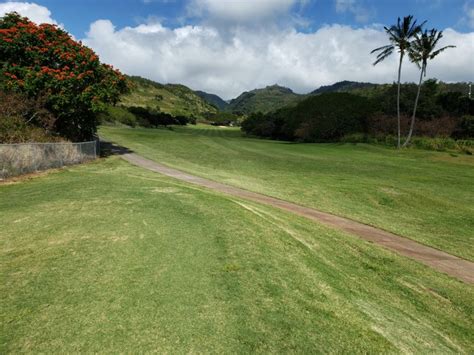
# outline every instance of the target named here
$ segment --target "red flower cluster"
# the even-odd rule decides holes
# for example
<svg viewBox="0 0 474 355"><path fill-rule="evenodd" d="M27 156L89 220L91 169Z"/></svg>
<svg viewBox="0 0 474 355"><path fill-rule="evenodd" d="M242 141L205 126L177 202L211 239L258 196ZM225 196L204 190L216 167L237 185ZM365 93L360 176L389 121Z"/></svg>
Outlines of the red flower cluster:
<svg viewBox="0 0 474 355"><path fill-rule="evenodd" d="M75 112L81 112L76 116L83 116L84 112L92 112L98 109L103 102L116 102L127 86L124 76L112 66L101 64L98 57L92 50L81 43L73 40L69 34L54 25L45 24L37 25L27 19L14 13L0 17L0 51L3 63L0 69L0 78L4 77L3 85L20 90L31 96L40 95L47 95L52 107L64 118L64 111L71 115Z"/></svg>
<svg viewBox="0 0 474 355"><path fill-rule="evenodd" d="M5 72L4 74L5 76L15 80L18 79L17 76L8 72Z"/></svg>

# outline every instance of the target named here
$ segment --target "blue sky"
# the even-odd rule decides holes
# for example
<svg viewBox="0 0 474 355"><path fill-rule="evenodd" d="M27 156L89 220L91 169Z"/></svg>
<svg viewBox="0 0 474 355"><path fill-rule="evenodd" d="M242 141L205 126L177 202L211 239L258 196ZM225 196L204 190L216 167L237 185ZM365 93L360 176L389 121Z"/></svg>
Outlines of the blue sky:
<svg viewBox="0 0 474 355"><path fill-rule="evenodd" d="M467 1L459 0L357 0L357 8L337 11L336 0L310 0L300 4L295 4L291 10L292 14L301 18L304 23L298 26L301 31L313 31L325 24L344 24L356 27L364 26L370 23L390 24L395 21L396 17L411 14L423 21L429 19L430 26L443 29L450 27L462 32L467 32L472 30L463 18ZM35 3L45 6L54 14L54 18L59 22L64 24L76 37L83 37L88 30L90 23L100 19L110 19L117 27L134 26L151 17L155 17L168 26L174 28L187 24L194 24L199 23L201 19L189 15L190 2L181 0L37 0ZM357 18L357 11L362 12L362 18ZM349 6L352 1L345 1Z"/></svg>
<svg viewBox="0 0 474 355"><path fill-rule="evenodd" d="M180 83L193 88L217 94L226 99L234 98L242 92L269 85L278 84L288 87L299 93L306 93L319 87L343 80L385 83L396 81L396 54L374 67L371 49L388 43L382 26L394 24L398 16L412 14L421 21L428 20L427 26L444 30L444 37L439 45L456 45L429 63L427 76L449 82L474 81L474 0L157 0L30 0L28 1L0 1L0 14L11 11L17 11L37 22L57 23L98 53L102 61L112 64L126 74L138 75L164 83ZM406 60L402 81L415 81L418 76L418 68Z"/></svg>

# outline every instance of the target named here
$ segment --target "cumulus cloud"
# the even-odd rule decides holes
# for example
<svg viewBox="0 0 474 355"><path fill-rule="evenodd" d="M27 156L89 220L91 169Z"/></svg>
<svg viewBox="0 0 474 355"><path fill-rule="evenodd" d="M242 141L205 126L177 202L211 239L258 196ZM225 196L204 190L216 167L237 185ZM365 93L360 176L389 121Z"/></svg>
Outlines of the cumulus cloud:
<svg viewBox="0 0 474 355"><path fill-rule="evenodd" d="M341 13L349 12L353 14L356 21L362 23L367 23L372 16L372 11L369 9L361 5L355 0L335 0L335 4L336 12Z"/></svg>
<svg viewBox="0 0 474 355"><path fill-rule="evenodd" d="M0 4L0 17L7 13L15 11L19 13L20 15L28 17L31 20L36 23L44 23L57 24L57 22L51 17L51 13L48 8L34 3L22 2L8 2Z"/></svg>
<svg viewBox="0 0 474 355"><path fill-rule="evenodd" d="M230 36L223 36L218 29L210 26L185 26L174 29L165 27L158 23L149 23L117 30L109 20L101 20L93 23L84 42L98 52L102 59L130 74L145 76L161 82L179 82L194 88L216 93L225 98L232 98L244 91L277 83L291 88L302 93L342 80L368 81L382 83L396 81L396 55L373 67L374 57L369 54L372 49L388 42L385 34L380 27L369 27L358 29L340 25L325 26L312 33L302 33L293 29L251 30L244 27L235 28ZM446 81L474 81L471 59L474 55L474 33L460 33L448 28L440 46L450 44L458 46L438 56L428 67L428 75ZM417 67L406 61L402 80L415 81L417 77Z"/></svg>
<svg viewBox="0 0 474 355"><path fill-rule="evenodd" d="M224 1L220 0L191 0L188 6L188 15L195 17L204 17L213 21L225 21L228 23L248 23L270 19L274 20L277 16L288 13L289 9L298 4L304 4L307 0L263 0L253 1L231 0Z"/></svg>
<svg viewBox="0 0 474 355"><path fill-rule="evenodd" d="M112 64L127 74L143 76L161 82L181 83L193 88L215 93L226 99L232 98L244 91L277 83L291 88L300 93L305 93L321 86L343 80L366 81L381 83L396 81L397 59L395 55L376 66L372 66L374 57L369 54L372 49L387 43L387 36L379 25L356 29L338 24L324 26L314 32L301 32L291 27L234 25L224 30L212 23L204 22L200 25L172 28L165 26L156 19L132 27L116 28L110 20L104 19L93 22L83 41L100 55L102 61ZM474 33L461 33L451 29L446 29L440 46L451 44L458 46L439 55L428 67L428 76L445 81L474 81L472 62L474 55ZM230 0L226 2L233 10L229 11L220 6L221 0L192 0L202 2L205 6L205 11L212 12L214 17L231 18L237 21L252 12L264 19L267 12L279 14L298 4L303 4L306 0L262 0L257 2ZM48 9L31 3L8 3L0 4L0 12L18 11L38 22L54 22ZM402 80L407 81L417 81L418 68L407 61L404 68ZM238 4L253 3L252 9L247 5ZM352 6L350 1L344 6Z"/></svg>

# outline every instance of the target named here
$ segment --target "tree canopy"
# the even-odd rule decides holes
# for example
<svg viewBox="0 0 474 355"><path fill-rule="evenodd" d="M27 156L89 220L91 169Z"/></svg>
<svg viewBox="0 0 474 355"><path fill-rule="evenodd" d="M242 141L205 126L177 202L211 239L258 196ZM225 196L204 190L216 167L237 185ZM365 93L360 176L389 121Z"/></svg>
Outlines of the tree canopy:
<svg viewBox="0 0 474 355"><path fill-rule="evenodd" d="M101 111L106 103L114 103L118 101L120 94L127 90L126 79L118 70L114 70L112 66L101 63L98 56L89 48L72 38L67 32L55 25L47 24L38 25L16 13L9 13L0 19L0 89L5 91L21 93L30 98L45 97L45 106L55 117L54 132L71 140L79 140L90 139L95 132L97 124L96 113Z"/></svg>

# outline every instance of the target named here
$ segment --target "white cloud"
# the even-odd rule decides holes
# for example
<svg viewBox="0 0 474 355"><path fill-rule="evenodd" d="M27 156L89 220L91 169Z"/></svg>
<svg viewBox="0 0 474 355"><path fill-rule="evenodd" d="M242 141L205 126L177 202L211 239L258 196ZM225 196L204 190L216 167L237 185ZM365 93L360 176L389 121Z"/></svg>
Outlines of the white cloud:
<svg viewBox="0 0 474 355"><path fill-rule="evenodd" d="M373 15L371 10L367 8L362 6L355 0L335 0L336 12L341 13L349 12L353 14L356 21L360 23L367 23Z"/></svg>
<svg viewBox="0 0 474 355"><path fill-rule="evenodd" d="M229 21L233 23L246 23L253 22L257 20L273 19L277 16L287 13L292 7L298 3L304 4L307 0L260 0L256 1L250 0L191 0L188 6L188 12L190 16L204 17L219 21Z"/></svg>
<svg viewBox="0 0 474 355"><path fill-rule="evenodd" d="M232 98L244 91L276 83L290 87L298 92L308 92L320 86L343 80L369 81L382 83L396 81L396 55L373 67L374 57L369 54L372 49L387 42L386 34L378 26L359 29L338 25L325 26L312 33L304 33L291 29L258 30L241 27L232 29L230 36L211 26L187 26L171 29L156 23L141 24L140 26L115 29L110 21L102 20L93 23L84 42L98 52L102 60L110 63L127 73L144 76L162 82L176 82L217 94L225 98ZM474 81L471 59L474 55L474 32L465 34L447 28L441 45L452 44L458 46L438 56L428 67L428 75L446 81ZM402 80L416 81L418 70L413 64L406 62Z"/></svg>
<svg viewBox="0 0 474 355"><path fill-rule="evenodd" d="M322 85L327 85L342 80L368 81L382 83L396 81L396 55L374 67L372 63L375 58L369 54L373 48L387 43L387 38L381 27L373 26L357 29L337 24L323 27L314 32L304 33L289 27L261 26L231 26L225 31L210 22L199 26L186 26L170 28L153 19L134 27L115 28L111 21L106 19L93 22L84 42L98 53L103 61L111 64L128 74L139 75L161 82L183 83L194 89L199 89L218 94L227 99L237 96L243 91L276 83L287 86L300 93L308 92ZM474 81L472 62L474 55L474 33L460 33L448 28L440 46L451 44L458 46L439 55L428 67L428 76L447 81ZM37 21L55 23L48 8L30 3L0 3L0 14L15 10ZM300 0L263 0L254 4L255 16L259 15L264 20L267 12L281 13L298 3L305 3ZM230 13L219 7L217 0L198 0L208 2L207 11L214 11L214 16L230 16L235 21L249 13L250 9L243 1L232 0L236 5ZM403 73L403 81L416 81L418 74L417 67L406 61Z"/></svg>
<svg viewBox="0 0 474 355"><path fill-rule="evenodd" d="M48 8L34 3L22 2L8 2L0 4L0 16L13 11L17 12L21 15L27 17L34 22L39 24L44 23L57 24L57 22L51 17L51 13Z"/></svg>

